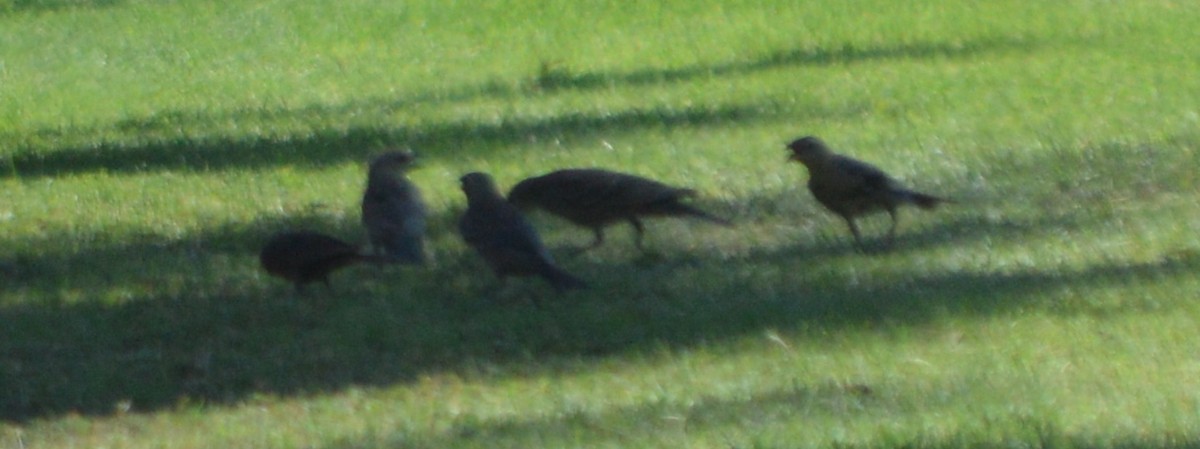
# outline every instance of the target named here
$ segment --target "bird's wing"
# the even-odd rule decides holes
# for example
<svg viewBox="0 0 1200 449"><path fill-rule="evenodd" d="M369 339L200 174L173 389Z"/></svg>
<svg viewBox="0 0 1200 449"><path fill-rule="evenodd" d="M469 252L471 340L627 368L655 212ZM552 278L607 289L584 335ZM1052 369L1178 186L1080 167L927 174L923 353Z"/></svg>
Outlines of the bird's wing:
<svg viewBox="0 0 1200 449"><path fill-rule="evenodd" d="M645 205L674 200L693 194L692 190L676 188L650 179L628 174L598 170L579 173L572 188L576 189L577 204L610 210L625 210Z"/></svg>
<svg viewBox="0 0 1200 449"><path fill-rule="evenodd" d="M619 187L615 180L605 172L594 170L581 169L577 170L565 170L553 173L542 178L540 188L545 198L554 202L575 207L591 208L596 207L604 207L607 197L611 196L613 191Z"/></svg>
<svg viewBox="0 0 1200 449"><path fill-rule="evenodd" d="M413 231L423 231L423 225L426 213L426 209L418 191L410 184L406 182L394 182L383 185L371 184L364 194L363 203L364 215L370 215L372 220L391 223ZM420 229L412 228L412 224L420 224Z"/></svg>
<svg viewBox="0 0 1200 449"><path fill-rule="evenodd" d="M617 195L621 201L631 206L652 204L664 202L673 202L683 197L695 195L695 191L691 189L673 187L653 180L635 177L627 177L622 183L621 192Z"/></svg>
<svg viewBox="0 0 1200 449"><path fill-rule="evenodd" d="M839 157L833 161L837 176L844 185L849 188L865 194L880 194L892 191L895 183L885 172L870 164L846 157Z"/></svg>
<svg viewBox="0 0 1200 449"><path fill-rule="evenodd" d="M464 214L459 223L460 233L466 242L474 246L511 249L530 252L540 252L544 251L541 240L533 227L514 207L488 207L471 209Z"/></svg>
<svg viewBox="0 0 1200 449"><path fill-rule="evenodd" d="M512 208L502 208L497 217L496 224L497 243L501 246L515 251L543 256L548 254L535 228L516 210Z"/></svg>

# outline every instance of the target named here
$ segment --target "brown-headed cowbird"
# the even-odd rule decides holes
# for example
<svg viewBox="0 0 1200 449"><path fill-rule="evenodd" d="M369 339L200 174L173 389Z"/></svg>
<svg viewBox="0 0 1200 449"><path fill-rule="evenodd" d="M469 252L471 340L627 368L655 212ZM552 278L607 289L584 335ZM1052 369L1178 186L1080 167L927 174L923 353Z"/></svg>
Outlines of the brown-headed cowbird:
<svg viewBox="0 0 1200 449"><path fill-rule="evenodd" d="M303 285L315 281L320 281L330 288L329 274L337 269L357 263L372 260L371 256L363 255L354 246L331 236L309 231L288 231L273 236L263 248L260 254L260 264L270 274L292 282L297 291L302 291Z"/></svg>
<svg viewBox="0 0 1200 449"><path fill-rule="evenodd" d="M635 245L641 251L644 227L640 217L663 216L692 216L727 226L731 223L680 201L695 194L695 190L674 187L643 177L601 169L585 169L566 169L523 180L512 188L508 195L509 202L523 208L540 208L593 231L595 237L593 242L579 251L584 251L600 246L604 240L603 229L611 224L623 221L630 223L635 231Z"/></svg>
<svg viewBox="0 0 1200 449"><path fill-rule="evenodd" d="M886 211L892 220L887 236L888 245L894 240L897 226L897 208L903 204L913 204L923 209L932 209L945 199L907 189L878 168L867 163L833 153L819 138L808 136L794 140L787 146L791 152L789 160L804 163L809 173L808 188L817 200L828 209L842 217L846 221L859 249L863 248L860 232L855 222L855 217L877 211Z"/></svg>
<svg viewBox="0 0 1200 449"><path fill-rule="evenodd" d="M403 176L403 172L414 164L415 156L411 151L397 151L383 154L375 158L370 164L366 189L363 195L361 208L363 225L367 230L373 253L387 262L422 265L427 261L424 242L427 212L417 187Z"/></svg>
<svg viewBox="0 0 1200 449"><path fill-rule="evenodd" d="M586 283L557 267L534 229L517 208L506 201L499 192L491 177L483 173L475 172L464 175L460 180L462 189L467 198L468 206L459 223L459 230L464 240L482 256L502 283L507 276L525 276L536 275L545 279L558 291L580 288L586 288Z"/></svg>

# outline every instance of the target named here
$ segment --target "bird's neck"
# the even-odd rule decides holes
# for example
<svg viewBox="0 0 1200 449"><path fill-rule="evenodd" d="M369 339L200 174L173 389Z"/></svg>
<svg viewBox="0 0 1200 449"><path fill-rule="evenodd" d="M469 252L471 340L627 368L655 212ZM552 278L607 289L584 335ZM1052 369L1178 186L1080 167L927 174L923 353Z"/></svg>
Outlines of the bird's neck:
<svg viewBox="0 0 1200 449"><path fill-rule="evenodd" d="M813 155L810 157L806 157L798 161L811 171L816 171L820 169L828 163L829 163L830 159L827 155Z"/></svg>
<svg viewBox="0 0 1200 449"><path fill-rule="evenodd" d="M506 200L497 193L493 192L486 192L473 195L467 197L468 203L468 207L477 208L494 208L499 207L500 204L505 204Z"/></svg>
<svg viewBox="0 0 1200 449"><path fill-rule="evenodd" d="M369 170L368 177L370 179L391 179L393 175L391 170L383 167L373 167Z"/></svg>

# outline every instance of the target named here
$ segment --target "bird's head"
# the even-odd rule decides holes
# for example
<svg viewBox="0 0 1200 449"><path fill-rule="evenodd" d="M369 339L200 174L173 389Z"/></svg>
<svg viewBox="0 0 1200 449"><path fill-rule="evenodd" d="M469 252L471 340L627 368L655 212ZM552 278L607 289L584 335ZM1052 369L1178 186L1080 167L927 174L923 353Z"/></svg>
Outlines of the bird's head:
<svg viewBox="0 0 1200 449"><path fill-rule="evenodd" d="M788 158L789 161L794 161L807 164L821 159L827 156L830 152L825 143L818 138L813 136L807 136L794 140L786 146L791 152Z"/></svg>
<svg viewBox="0 0 1200 449"><path fill-rule="evenodd" d="M396 169L405 170L413 167L417 165L417 156L412 150L408 149L391 151L382 154L374 158L370 165L373 169L386 170L391 170Z"/></svg>
<svg viewBox="0 0 1200 449"><path fill-rule="evenodd" d="M475 198L482 198L488 196L499 196L496 186L490 175L480 172L473 172L463 175L460 179L460 185L462 190L469 200Z"/></svg>

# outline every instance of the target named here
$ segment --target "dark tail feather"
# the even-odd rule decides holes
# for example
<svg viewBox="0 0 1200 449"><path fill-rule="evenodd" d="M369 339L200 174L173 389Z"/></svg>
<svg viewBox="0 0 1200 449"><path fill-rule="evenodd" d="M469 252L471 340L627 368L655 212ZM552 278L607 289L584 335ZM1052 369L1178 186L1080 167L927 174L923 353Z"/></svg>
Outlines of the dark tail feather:
<svg viewBox="0 0 1200 449"><path fill-rule="evenodd" d="M928 210L933 209L942 203L951 202L950 200L943 198L917 192L913 191L906 191L908 200L920 208Z"/></svg>
<svg viewBox="0 0 1200 449"><path fill-rule="evenodd" d="M552 285L557 291L562 292L566 290L579 289L584 289L588 288L588 284L582 280L574 276L551 264L547 264L541 272L540 275Z"/></svg>

